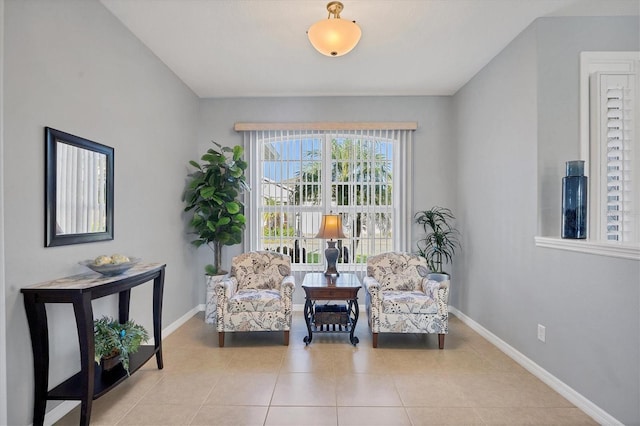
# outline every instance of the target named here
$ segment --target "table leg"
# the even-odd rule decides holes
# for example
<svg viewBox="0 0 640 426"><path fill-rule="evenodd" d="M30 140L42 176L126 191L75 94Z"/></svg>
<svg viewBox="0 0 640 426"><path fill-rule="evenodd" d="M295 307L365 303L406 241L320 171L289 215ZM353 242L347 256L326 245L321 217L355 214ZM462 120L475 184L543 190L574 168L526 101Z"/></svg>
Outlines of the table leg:
<svg viewBox="0 0 640 426"><path fill-rule="evenodd" d="M163 369L162 342L162 325L161 327L162 317L163 289L164 285L165 269L162 268L158 276L154 279L153 290L153 316L154 338L155 353L158 369Z"/></svg>
<svg viewBox="0 0 640 426"><path fill-rule="evenodd" d="M80 383L82 390L80 421L80 425L89 425L90 421L94 390L95 368L94 353L95 355L93 314L90 293L83 293L73 301L73 305L78 333L80 351L81 369L82 374Z"/></svg>
<svg viewBox="0 0 640 426"><path fill-rule="evenodd" d="M304 311L304 316L308 331L308 336L305 336L303 340L306 345L310 344L312 340L311 317L312 312L313 308L313 304L311 300L307 298L305 302Z"/></svg>
<svg viewBox="0 0 640 426"><path fill-rule="evenodd" d="M30 331L32 346L34 369L34 396L33 425L38 426L43 425L45 416L48 387L49 359L48 327L46 311L44 303L37 303L33 294L24 294L24 303Z"/></svg>
<svg viewBox="0 0 640 426"><path fill-rule="evenodd" d="M119 323L122 324L126 323L129 319L130 303L130 299L131 289L120 291L119 296Z"/></svg>
<svg viewBox="0 0 640 426"><path fill-rule="evenodd" d="M354 333L359 316L359 306L356 298L355 300L351 299L353 300L349 300L349 311L353 313L353 321L352 326L350 332L350 341L355 347L359 342L359 338L356 336L354 336Z"/></svg>

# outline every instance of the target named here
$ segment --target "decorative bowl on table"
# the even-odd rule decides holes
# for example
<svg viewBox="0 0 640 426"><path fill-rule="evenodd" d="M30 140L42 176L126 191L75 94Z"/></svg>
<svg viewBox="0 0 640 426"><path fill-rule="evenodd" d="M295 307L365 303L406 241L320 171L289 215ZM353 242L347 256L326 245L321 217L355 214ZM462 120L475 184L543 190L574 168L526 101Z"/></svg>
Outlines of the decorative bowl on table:
<svg viewBox="0 0 640 426"><path fill-rule="evenodd" d="M137 264L140 260L140 258L130 257L126 257L118 258L119 263L112 263L108 262L109 256L99 256L98 258L85 260L78 263L89 268L94 271L107 276L113 276L121 274L125 272ZM129 261L120 261L125 259Z"/></svg>

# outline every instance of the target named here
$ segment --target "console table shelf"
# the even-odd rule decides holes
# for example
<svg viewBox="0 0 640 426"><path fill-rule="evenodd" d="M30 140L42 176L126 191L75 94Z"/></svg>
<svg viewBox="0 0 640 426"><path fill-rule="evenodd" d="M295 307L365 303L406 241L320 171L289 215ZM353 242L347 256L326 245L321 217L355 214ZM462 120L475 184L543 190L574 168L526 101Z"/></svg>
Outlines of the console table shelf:
<svg viewBox="0 0 640 426"><path fill-rule="evenodd" d="M94 373L94 385L93 400L97 399L122 382L128 377L126 372L121 365L108 372L103 373L102 368L96 363ZM81 383L83 375L81 371L49 391L47 399L52 400L82 400L83 395L81 391L82 387ZM136 371L155 355L156 350L153 346L147 345L142 345L137 352L130 355L130 373L132 374Z"/></svg>
<svg viewBox="0 0 640 426"><path fill-rule="evenodd" d="M44 423L47 400L81 400L80 425L88 425L90 421L92 402L129 377L121 365L108 372L103 373L102 368L95 362L94 327L92 300L113 294L118 294L118 322L123 323L129 321L130 293L132 288L153 280L153 331L154 345L142 345L137 352L130 355L130 369L131 375L155 355L158 369L163 369L161 332L162 304L165 270L166 264L139 264L118 276L104 276L94 272L76 275L29 286L20 289L24 296L24 303L31 336L34 370L34 406L33 425L39 426ZM45 303L71 303L74 310L80 351L81 371L49 390L49 340Z"/></svg>

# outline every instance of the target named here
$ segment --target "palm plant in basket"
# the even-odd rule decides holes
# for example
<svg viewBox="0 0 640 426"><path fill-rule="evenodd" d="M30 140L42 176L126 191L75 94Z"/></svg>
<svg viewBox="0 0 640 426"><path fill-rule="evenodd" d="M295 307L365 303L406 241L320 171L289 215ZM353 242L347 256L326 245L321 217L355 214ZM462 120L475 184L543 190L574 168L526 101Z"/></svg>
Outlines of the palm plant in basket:
<svg viewBox="0 0 640 426"><path fill-rule="evenodd" d="M129 358L130 354L137 352L141 344L149 339L148 333L144 327L130 320L122 324L112 318L106 316L94 321L94 330L95 362L102 363L107 359L117 358L122 364L128 375L129 373L130 360Z"/></svg>
<svg viewBox="0 0 640 426"><path fill-rule="evenodd" d="M456 219L450 209L436 206L428 210L420 211L414 215L416 223L422 225L426 235L418 241L418 254L426 259L430 270L435 273L448 275L442 268L443 263L451 262L452 258L455 253L455 248L460 246L458 238L460 232L447 221Z"/></svg>

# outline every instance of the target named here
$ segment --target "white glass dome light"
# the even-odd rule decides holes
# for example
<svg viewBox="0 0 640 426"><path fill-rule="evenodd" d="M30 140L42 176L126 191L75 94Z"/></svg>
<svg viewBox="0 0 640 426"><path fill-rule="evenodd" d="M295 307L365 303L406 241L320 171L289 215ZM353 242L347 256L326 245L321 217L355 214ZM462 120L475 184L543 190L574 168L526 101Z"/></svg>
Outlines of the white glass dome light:
<svg viewBox="0 0 640 426"><path fill-rule="evenodd" d="M351 51L358 43L361 37L361 29L354 21L344 20L340 18L340 13L344 7L342 3L338 1L332 1L327 4L327 9L329 13L328 18L317 22L311 26L307 32L310 41L314 48L324 55L334 57L341 56ZM333 14L333 19L330 18Z"/></svg>

